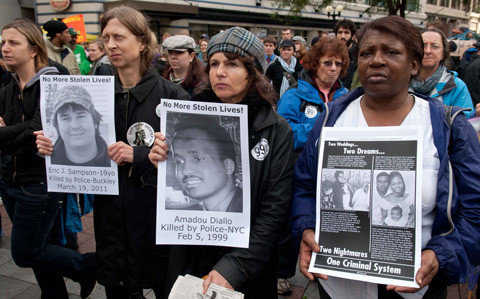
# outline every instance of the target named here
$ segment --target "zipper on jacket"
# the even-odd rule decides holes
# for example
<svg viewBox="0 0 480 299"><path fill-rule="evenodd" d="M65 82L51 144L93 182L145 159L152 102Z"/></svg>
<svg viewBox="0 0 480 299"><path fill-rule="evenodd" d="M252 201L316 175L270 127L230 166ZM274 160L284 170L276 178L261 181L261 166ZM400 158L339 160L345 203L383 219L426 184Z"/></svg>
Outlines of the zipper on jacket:
<svg viewBox="0 0 480 299"><path fill-rule="evenodd" d="M16 156L14 156L14 170L12 180L15 185L16 171ZM20 92L18 97L21 102L23 102L23 89L20 89ZM23 123L25 120L25 116L22 108L22 115L21 122Z"/></svg>
<svg viewBox="0 0 480 299"><path fill-rule="evenodd" d="M125 93L127 94L126 112L125 116L126 122L125 121L126 126L126 130L125 134L127 137L128 127L128 111L130 95L129 91ZM131 175L133 171L133 160L128 173L128 177L131 177Z"/></svg>
<svg viewBox="0 0 480 299"><path fill-rule="evenodd" d="M23 104L23 90L24 89L20 90L19 99ZM24 112L23 114L22 112L22 116L21 120L22 118L22 123L24 122L25 118Z"/></svg>

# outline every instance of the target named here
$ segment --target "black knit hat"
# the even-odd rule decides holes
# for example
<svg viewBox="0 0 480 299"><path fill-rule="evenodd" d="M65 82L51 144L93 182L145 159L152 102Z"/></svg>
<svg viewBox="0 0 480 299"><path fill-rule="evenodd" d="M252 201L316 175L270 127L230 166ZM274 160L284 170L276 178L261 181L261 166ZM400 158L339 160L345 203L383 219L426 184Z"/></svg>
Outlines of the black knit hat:
<svg viewBox="0 0 480 299"><path fill-rule="evenodd" d="M46 32L47 30L47 36L51 39L53 39L56 35L57 33L61 33L67 29L68 29L68 27L64 22L56 20L50 20L43 25L43 28Z"/></svg>

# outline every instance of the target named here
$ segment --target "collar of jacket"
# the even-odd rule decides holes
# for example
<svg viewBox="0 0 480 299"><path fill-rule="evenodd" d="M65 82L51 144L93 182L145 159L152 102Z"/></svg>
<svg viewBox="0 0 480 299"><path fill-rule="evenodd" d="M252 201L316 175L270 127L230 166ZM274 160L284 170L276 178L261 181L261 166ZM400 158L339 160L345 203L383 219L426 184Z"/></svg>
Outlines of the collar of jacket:
<svg viewBox="0 0 480 299"><path fill-rule="evenodd" d="M272 106L268 105L269 106L264 106L264 108L259 111L253 123L253 129L257 131L263 129L276 123L279 121L279 115L274 111Z"/></svg>
<svg viewBox="0 0 480 299"><path fill-rule="evenodd" d="M257 96L256 93L249 93L239 104L247 105L248 109L249 125L251 124L254 130L257 131L274 124L279 121L279 115L273 111L273 107L262 99ZM194 95L193 101L223 103L215 94L212 90L205 89L199 93Z"/></svg>
<svg viewBox="0 0 480 299"><path fill-rule="evenodd" d="M107 55L103 55L97 62L96 65L106 64L111 65L111 63Z"/></svg>
<svg viewBox="0 0 480 299"><path fill-rule="evenodd" d="M61 46L63 47L58 47L54 45L51 41L52 40L47 40L46 43L47 46L52 50L56 52L60 53L66 50L68 51L68 47L65 45Z"/></svg>
<svg viewBox="0 0 480 299"><path fill-rule="evenodd" d="M35 82L39 80L41 75L52 75L59 74L59 72L57 68L55 67L48 66L39 70L27 83L24 88L27 88L34 84ZM18 76L16 73L12 73L12 76L15 80L18 86L20 86Z"/></svg>
<svg viewBox="0 0 480 299"><path fill-rule="evenodd" d="M432 95L432 97L436 97L435 96L444 94L452 90L457 87L457 86L454 81L457 76L456 72L445 69L445 70L441 77L439 82L435 88L437 91L437 95Z"/></svg>
<svg viewBox="0 0 480 299"><path fill-rule="evenodd" d="M296 94L302 99L314 102L317 104L321 104L325 102L320 98L320 92L313 81L312 77L309 71L304 68L298 75L299 80L293 85L289 89L297 88ZM337 78L336 82L332 88L334 88L333 92L332 91L328 94L333 94L339 89L343 88L343 83ZM313 94L310 89L314 89L316 92L316 94ZM305 85L305 88L299 88L299 85ZM333 99L329 99L330 101Z"/></svg>
<svg viewBox="0 0 480 299"><path fill-rule="evenodd" d="M160 80L166 80L159 76L156 70L150 67L145 73L139 82L132 88L129 91L138 102L142 102L150 95L151 91L154 87L156 82ZM123 89L118 74L115 77L115 94L119 94L123 93Z"/></svg>

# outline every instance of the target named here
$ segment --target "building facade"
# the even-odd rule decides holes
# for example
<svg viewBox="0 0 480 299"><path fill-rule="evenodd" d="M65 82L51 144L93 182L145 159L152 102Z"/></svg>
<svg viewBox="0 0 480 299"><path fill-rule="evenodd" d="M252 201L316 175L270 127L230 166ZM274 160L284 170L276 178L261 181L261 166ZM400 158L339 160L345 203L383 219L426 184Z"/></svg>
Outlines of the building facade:
<svg viewBox="0 0 480 299"><path fill-rule="evenodd" d="M445 33L448 37L467 29L480 34L480 21L479 4L478 0L471 0L469 4L465 6L461 0L427 0L425 6L425 13L427 16L427 21L432 21L437 20L446 24Z"/></svg>
<svg viewBox="0 0 480 299"><path fill-rule="evenodd" d="M100 28L100 18L103 12L110 7L121 5L129 5L141 10L150 17L153 31L159 36L166 32L176 34L183 30L189 30L190 35L196 39L205 33L211 36L232 26L242 26L255 33L280 36L283 28L291 28L294 34L304 37L308 44L321 31L332 31L336 21L341 18L347 18L360 25L372 19L385 16L385 12L377 11L373 8L371 16L364 12L369 6L367 0L362 0L353 2L335 1L331 4L334 9L343 6L341 16L336 15L334 20L333 13L329 16L324 8L318 6L322 3L318 0L314 0L312 5L305 7L299 19L288 19L288 26L284 20L270 16L277 12L280 18L289 14L288 10L276 9L273 1L269 0L148 0L138 1L134 0L126 1L102 0L35 0L36 22L41 25L53 18L64 18L72 15L83 14L87 33L92 34L99 34ZM407 18L418 27L423 27L426 17L420 5L419 11L408 13ZM71 1L71 5L63 11L56 11L52 5L52 1Z"/></svg>

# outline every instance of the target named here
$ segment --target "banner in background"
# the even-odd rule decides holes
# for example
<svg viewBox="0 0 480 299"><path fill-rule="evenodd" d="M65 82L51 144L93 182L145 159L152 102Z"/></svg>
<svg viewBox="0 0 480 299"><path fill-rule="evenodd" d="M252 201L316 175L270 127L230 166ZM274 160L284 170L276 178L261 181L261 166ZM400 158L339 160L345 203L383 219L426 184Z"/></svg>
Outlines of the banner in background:
<svg viewBox="0 0 480 299"><path fill-rule="evenodd" d="M63 22L70 28L74 28L77 30L78 34L77 39L77 43L87 42L86 32L83 14L79 14L62 19Z"/></svg>

